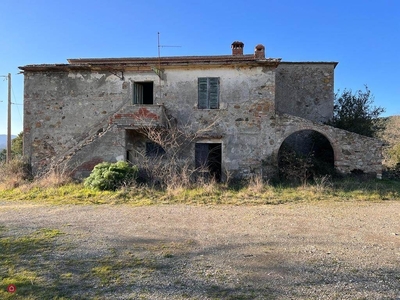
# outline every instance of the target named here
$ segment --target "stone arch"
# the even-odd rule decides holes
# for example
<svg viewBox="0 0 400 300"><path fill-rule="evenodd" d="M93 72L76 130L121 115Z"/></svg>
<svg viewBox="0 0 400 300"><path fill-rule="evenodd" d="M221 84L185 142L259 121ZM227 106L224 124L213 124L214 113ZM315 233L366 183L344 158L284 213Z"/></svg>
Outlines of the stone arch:
<svg viewBox="0 0 400 300"><path fill-rule="evenodd" d="M310 167L310 171L312 174L316 174L320 173L321 175L332 174L335 167L337 149L336 148L332 138L323 131L310 126L310 127L297 128L286 133L282 138L279 144L279 148L277 150L277 160L278 170L281 171L287 166L293 165L294 166L297 160L290 162L291 157L295 152L298 157L302 157L305 163L307 157L310 158L313 163L314 167Z"/></svg>
<svg viewBox="0 0 400 300"><path fill-rule="evenodd" d="M332 129L332 126L322 125L319 126L314 124L312 125L305 124L297 127L286 127L284 132L280 138L278 139L276 145L277 147L273 153L277 156L280 148L283 142L291 135L297 132L307 130L316 132L320 134L326 138L329 142L333 150L334 154L334 160L335 162L341 159L341 154L340 148L338 144L338 140L335 134L329 134L331 133L328 129Z"/></svg>

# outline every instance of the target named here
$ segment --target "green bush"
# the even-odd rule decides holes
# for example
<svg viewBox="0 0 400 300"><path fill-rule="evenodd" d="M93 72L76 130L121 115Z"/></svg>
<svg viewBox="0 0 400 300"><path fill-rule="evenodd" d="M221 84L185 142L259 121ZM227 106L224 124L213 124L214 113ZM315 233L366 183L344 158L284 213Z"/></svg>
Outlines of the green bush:
<svg viewBox="0 0 400 300"><path fill-rule="evenodd" d="M116 163L103 162L95 166L89 177L85 180L84 185L91 188L101 190L115 190L125 184L129 184L137 178L138 172L138 168L135 166L131 166L126 162L120 161Z"/></svg>

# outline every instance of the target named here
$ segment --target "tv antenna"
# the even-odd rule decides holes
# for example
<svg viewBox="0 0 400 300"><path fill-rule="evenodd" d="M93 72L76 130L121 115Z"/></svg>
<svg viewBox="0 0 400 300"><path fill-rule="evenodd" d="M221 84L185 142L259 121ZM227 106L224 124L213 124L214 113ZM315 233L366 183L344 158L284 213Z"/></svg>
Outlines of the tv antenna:
<svg viewBox="0 0 400 300"><path fill-rule="evenodd" d="M160 42L160 32L156 33L158 34L158 56L160 59L161 55L161 48L168 47L173 47L177 48L182 46L170 45L161 45Z"/></svg>
<svg viewBox="0 0 400 300"><path fill-rule="evenodd" d="M159 79L160 98L161 100L162 96L162 91L161 82L162 78L161 65L161 48L169 47L170 49L171 47L176 48L180 47L182 46L172 45L161 45L160 42L160 32L157 32L158 38L158 68L154 68L153 71L158 75Z"/></svg>
<svg viewBox="0 0 400 300"><path fill-rule="evenodd" d="M158 66L157 74L160 78L161 80L161 48L169 47L170 48L172 47L177 48L182 46L172 45L161 45L160 42L160 32L156 33L158 34Z"/></svg>

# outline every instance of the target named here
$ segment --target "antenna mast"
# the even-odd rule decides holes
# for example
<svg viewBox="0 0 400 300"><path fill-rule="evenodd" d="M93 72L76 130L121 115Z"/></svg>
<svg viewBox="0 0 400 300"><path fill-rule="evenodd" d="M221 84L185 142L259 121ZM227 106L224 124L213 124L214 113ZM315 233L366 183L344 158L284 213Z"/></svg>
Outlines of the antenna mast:
<svg viewBox="0 0 400 300"><path fill-rule="evenodd" d="M161 80L161 65L160 42L160 32L158 32L158 69L159 85L159 98L161 101L162 97L162 93Z"/></svg>
<svg viewBox="0 0 400 300"><path fill-rule="evenodd" d="M157 72L156 72L159 77L159 85L160 99L162 98L162 94L161 79L162 74L161 69L161 47L182 47L180 46L162 45L160 43L160 32L157 32L158 38L158 68Z"/></svg>

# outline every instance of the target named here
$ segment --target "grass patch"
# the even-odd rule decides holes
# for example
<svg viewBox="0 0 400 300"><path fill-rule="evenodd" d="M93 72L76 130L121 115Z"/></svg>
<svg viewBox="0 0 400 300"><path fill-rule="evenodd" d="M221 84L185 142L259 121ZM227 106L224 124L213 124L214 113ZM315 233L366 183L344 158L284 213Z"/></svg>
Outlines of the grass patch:
<svg viewBox="0 0 400 300"><path fill-rule="evenodd" d="M33 203L63 204L100 204L109 203L114 199L119 197L120 192L98 191L83 186L83 184L70 183L57 187L40 187L36 186L32 187L28 184L12 189L4 190L0 190L0 199L5 200L16 200L29 201Z"/></svg>
<svg viewBox="0 0 400 300"><path fill-rule="evenodd" d="M6 227L0 227L0 299L17 299L14 297L22 297L20 299L44 299L44 296L49 295L48 292L53 293L52 287L47 286L46 278L41 273L41 269L43 265L42 259L52 252L54 246L53 241L55 237L61 234L60 230L49 229L45 228L34 232L28 235L16 237L12 236L5 236L6 231ZM13 294L7 292L7 285L14 284L18 290Z"/></svg>
<svg viewBox="0 0 400 300"><path fill-rule="evenodd" d="M112 293L123 286L131 286L143 278L148 278L159 268L154 255L144 258L140 258L135 253L125 250L119 251L112 248L99 258L75 256L65 240L58 244L57 240L62 233L58 230L45 228L23 235L13 236L8 228L0 226L0 299L28 299L32 300L51 299L96 299L97 296ZM11 284L16 285L16 293L7 293L7 287Z"/></svg>
<svg viewBox="0 0 400 300"><path fill-rule="evenodd" d="M171 204L206 205L252 205L279 204L293 202L328 201L375 201L400 200L400 182L392 180L361 180L354 177L340 180L321 180L311 184L294 186L281 184L271 184L258 182L238 187L230 187L223 184L214 183L192 188L177 188L173 190L162 190L145 186L124 187L116 191L100 191L87 188L83 184L71 183L56 187L44 187L25 185L10 189L0 190L0 199L10 201L27 201L34 203L62 205L67 204L79 205L98 204L128 204L136 206Z"/></svg>

